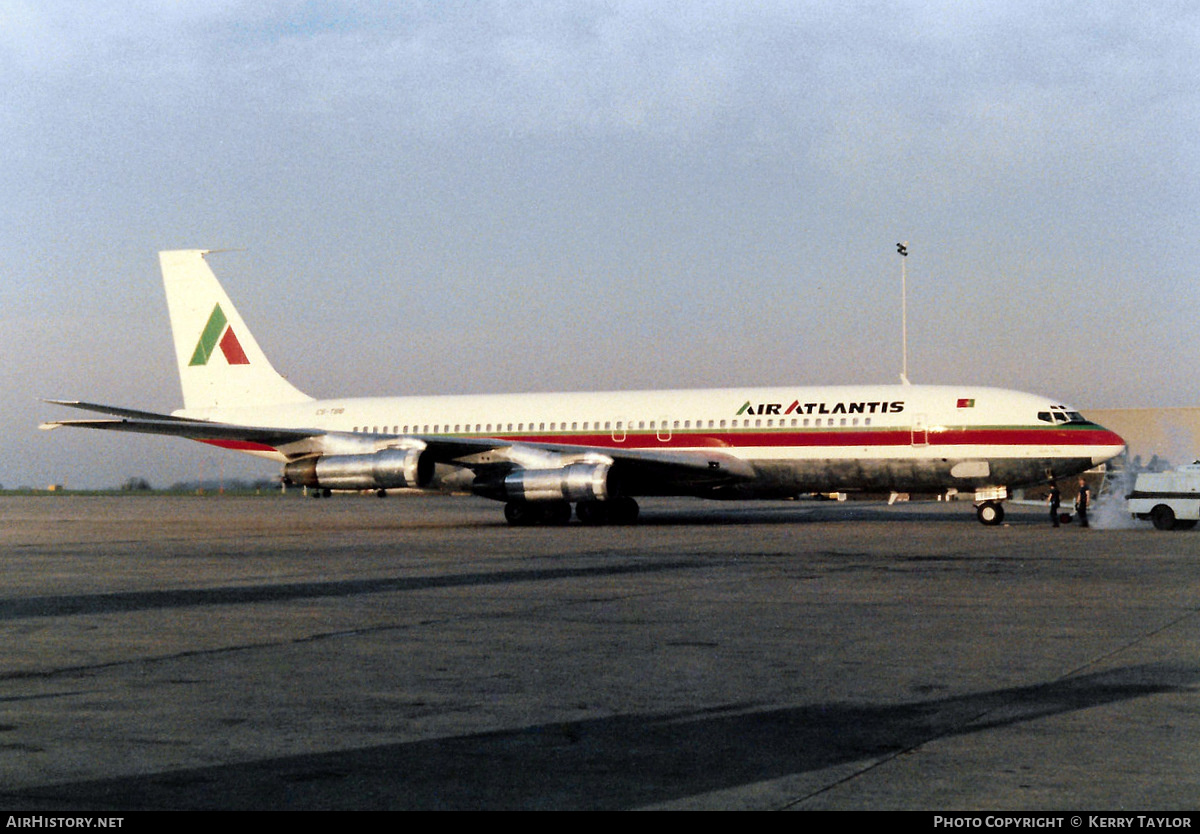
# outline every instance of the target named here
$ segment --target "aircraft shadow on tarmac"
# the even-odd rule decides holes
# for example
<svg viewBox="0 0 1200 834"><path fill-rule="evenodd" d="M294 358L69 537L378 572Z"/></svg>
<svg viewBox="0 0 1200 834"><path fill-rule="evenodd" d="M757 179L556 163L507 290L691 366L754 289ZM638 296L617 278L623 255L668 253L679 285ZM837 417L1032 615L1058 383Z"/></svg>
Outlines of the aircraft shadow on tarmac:
<svg viewBox="0 0 1200 834"><path fill-rule="evenodd" d="M698 563L684 560L665 560L633 564L627 563L586 567L541 568L419 577L405 577L162 590L0 599L0 621L30 618L101 614L198 606L276 602L327 597L346 597L364 594L422 590L475 585L485 585L661 572L698 567Z"/></svg>
<svg viewBox="0 0 1200 834"><path fill-rule="evenodd" d="M917 702L871 705L832 703L776 708L737 703L723 708L538 725L521 729L120 778L41 787L0 795L0 802L7 810L272 809L623 809L664 802L859 761L865 766L938 738L970 734L1097 706L1185 688L1200 679L1199 669L1155 664L1132 666L1040 684Z"/></svg>

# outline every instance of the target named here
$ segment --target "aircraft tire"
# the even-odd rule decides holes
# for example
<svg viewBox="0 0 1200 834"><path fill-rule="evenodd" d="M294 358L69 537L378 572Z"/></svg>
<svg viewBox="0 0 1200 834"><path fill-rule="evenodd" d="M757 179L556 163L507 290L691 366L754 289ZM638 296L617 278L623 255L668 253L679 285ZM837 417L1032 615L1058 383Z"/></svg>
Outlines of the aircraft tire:
<svg viewBox="0 0 1200 834"><path fill-rule="evenodd" d="M570 520L572 511L570 503L565 501L559 502L551 502L542 508L542 520L544 524L555 526L562 526L568 524Z"/></svg>
<svg viewBox="0 0 1200 834"><path fill-rule="evenodd" d="M977 517L980 522L987 526L995 526L1002 523L1004 516L1004 512L1003 505L997 502L987 501L977 507Z"/></svg>
<svg viewBox="0 0 1200 834"><path fill-rule="evenodd" d="M639 506L634 499L623 496L609 500L610 508L608 513L612 524L628 525L636 523L639 513Z"/></svg>
<svg viewBox="0 0 1200 834"><path fill-rule="evenodd" d="M541 512L527 501L510 501L505 504L504 515L509 525L522 527L535 525L541 518Z"/></svg>
<svg viewBox="0 0 1200 834"><path fill-rule="evenodd" d="M580 522L587 526L601 526L609 523L609 509L606 502L591 500L577 502L575 512Z"/></svg>
<svg viewBox="0 0 1200 834"><path fill-rule="evenodd" d="M1155 528L1159 530L1171 530L1176 528L1177 524L1174 512L1171 507L1164 505L1156 505L1151 512L1151 519Z"/></svg>

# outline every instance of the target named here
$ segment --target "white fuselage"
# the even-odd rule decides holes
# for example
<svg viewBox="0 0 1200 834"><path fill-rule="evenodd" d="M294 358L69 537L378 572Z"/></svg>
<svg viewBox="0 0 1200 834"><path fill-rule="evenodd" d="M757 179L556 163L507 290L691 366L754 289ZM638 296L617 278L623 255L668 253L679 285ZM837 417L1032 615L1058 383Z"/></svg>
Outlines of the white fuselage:
<svg viewBox="0 0 1200 834"><path fill-rule="evenodd" d="M183 416L243 424L318 429L355 435L355 441L385 446L396 438L476 437L542 446L618 451L718 452L748 462L757 474L752 483L713 493L713 497L748 497L809 491L974 489L987 486L1017 486L1081 472L1122 452L1122 438L1096 424L1052 422L1046 415L1063 407L1044 397L996 388L907 385L903 386L757 387L699 390L335 399L249 409L178 412ZM279 450L246 443L210 442L282 460Z"/></svg>

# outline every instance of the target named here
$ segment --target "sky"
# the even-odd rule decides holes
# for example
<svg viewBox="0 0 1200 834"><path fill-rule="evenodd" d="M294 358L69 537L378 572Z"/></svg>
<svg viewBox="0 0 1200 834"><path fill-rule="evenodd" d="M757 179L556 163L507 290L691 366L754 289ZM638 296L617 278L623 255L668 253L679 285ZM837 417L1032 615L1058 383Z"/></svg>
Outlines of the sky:
<svg viewBox="0 0 1200 834"><path fill-rule="evenodd" d="M992 385L1046 394L1081 408L1200 405L1196 312L1200 295L1200 8L1192 2L658 2L81 2L0 0L0 345L0 486L107 487L139 475L158 487L194 477L274 477L277 465L175 439L36 428L41 420L81 416L40 399L81 399L164 412L182 406L156 252L176 248L237 249L208 259L275 367L311 396L336 396L897 382L901 367L901 261L894 244L907 240L908 376L915 383Z"/></svg>

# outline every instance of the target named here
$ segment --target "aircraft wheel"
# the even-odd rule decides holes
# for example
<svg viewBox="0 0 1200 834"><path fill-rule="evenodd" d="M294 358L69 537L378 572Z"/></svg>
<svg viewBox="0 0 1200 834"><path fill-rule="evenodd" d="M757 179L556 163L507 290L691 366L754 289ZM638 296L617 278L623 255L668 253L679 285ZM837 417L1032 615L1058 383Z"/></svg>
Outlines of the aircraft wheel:
<svg viewBox="0 0 1200 834"><path fill-rule="evenodd" d="M1159 530L1170 530L1175 528L1176 524L1175 514L1169 506L1163 505L1157 505L1151 512L1151 519L1155 528Z"/></svg>
<svg viewBox="0 0 1200 834"><path fill-rule="evenodd" d="M575 511L578 518L581 523L588 526L599 526L609 523L609 510L606 502L588 500L578 502Z"/></svg>
<svg viewBox="0 0 1200 834"><path fill-rule="evenodd" d="M634 499L627 497L619 497L610 500L609 515L612 523L625 525L636 523L639 512L639 506Z"/></svg>
<svg viewBox="0 0 1200 834"><path fill-rule="evenodd" d="M977 507L977 518L983 524L989 526L995 526L1002 523L1004 516L1004 510L1002 505L995 502L989 501L982 504Z"/></svg>
<svg viewBox="0 0 1200 834"><path fill-rule="evenodd" d="M572 511L571 504L565 501L548 503L543 509L543 522L549 525L560 526L568 524L570 520Z"/></svg>
<svg viewBox="0 0 1200 834"><path fill-rule="evenodd" d="M386 498L387 494L385 489L379 489L375 491L378 498Z"/></svg>
<svg viewBox="0 0 1200 834"><path fill-rule="evenodd" d="M537 523L541 517L541 512L529 503L522 501L510 501L505 504L504 513L507 522L512 526L531 526Z"/></svg>

